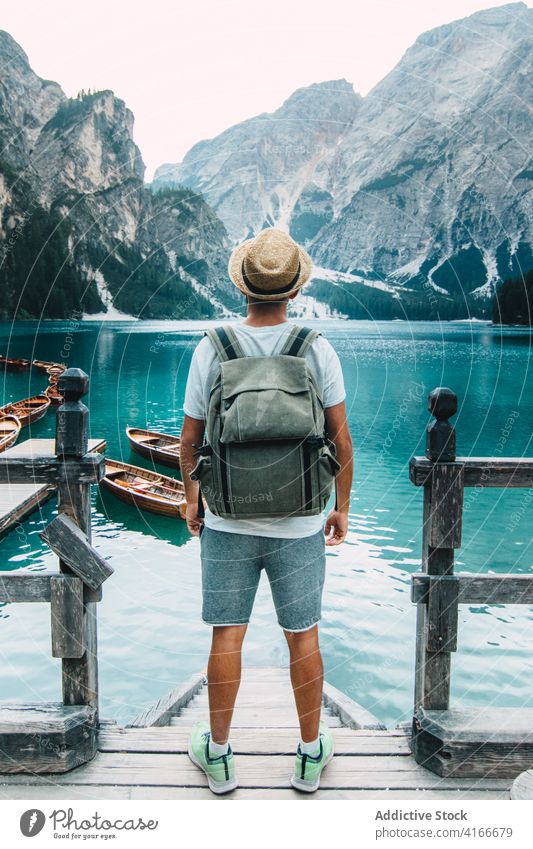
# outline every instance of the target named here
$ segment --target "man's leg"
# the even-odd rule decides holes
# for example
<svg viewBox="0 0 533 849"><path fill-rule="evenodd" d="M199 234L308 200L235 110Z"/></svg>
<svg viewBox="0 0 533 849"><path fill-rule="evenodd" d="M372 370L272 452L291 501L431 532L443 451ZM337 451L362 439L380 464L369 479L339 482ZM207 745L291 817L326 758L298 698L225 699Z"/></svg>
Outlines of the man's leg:
<svg viewBox="0 0 533 849"><path fill-rule="evenodd" d="M237 625L233 626L217 626L213 628L211 651L207 670L211 736L212 741L216 744L224 744L228 741L230 728L235 702L240 684L241 672L241 652L243 640L247 629L247 625Z"/></svg>
<svg viewBox="0 0 533 849"><path fill-rule="evenodd" d="M284 631L288 643L290 654L290 673L300 725L302 742L314 742L319 736L319 728L323 683L323 664L319 645L318 626L316 625L308 630L301 632Z"/></svg>

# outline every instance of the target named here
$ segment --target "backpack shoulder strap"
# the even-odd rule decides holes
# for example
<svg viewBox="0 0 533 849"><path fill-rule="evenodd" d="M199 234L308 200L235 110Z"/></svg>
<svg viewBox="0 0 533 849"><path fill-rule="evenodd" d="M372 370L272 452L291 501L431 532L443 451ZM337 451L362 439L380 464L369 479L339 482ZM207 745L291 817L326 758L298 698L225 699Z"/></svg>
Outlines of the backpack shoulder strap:
<svg viewBox="0 0 533 849"><path fill-rule="evenodd" d="M295 325L291 330L285 343L280 353L282 355L286 355L300 357L304 357L307 352L315 340L320 334L318 331Z"/></svg>
<svg viewBox="0 0 533 849"><path fill-rule="evenodd" d="M239 358L246 356L242 348L232 327L228 325L227 326L214 328L207 330L205 334L211 341L217 354L219 361L226 361Z"/></svg>

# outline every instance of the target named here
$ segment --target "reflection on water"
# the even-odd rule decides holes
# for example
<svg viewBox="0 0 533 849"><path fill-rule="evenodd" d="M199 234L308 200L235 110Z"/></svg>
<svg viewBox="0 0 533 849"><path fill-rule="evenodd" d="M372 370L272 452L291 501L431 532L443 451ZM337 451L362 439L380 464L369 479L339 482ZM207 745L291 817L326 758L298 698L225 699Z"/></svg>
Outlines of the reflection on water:
<svg viewBox="0 0 533 849"><path fill-rule="evenodd" d="M533 388L529 363L531 340L529 331L460 324L325 322L317 323L339 353L345 374L350 425L356 449L356 473L348 543L328 552L328 573L321 630L327 678L390 725L410 715L413 687L415 610L410 601L410 575L420 568L422 498L407 478L410 454L423 452L427 392L436 385L450 385L460 397L456 422L460 455L531 455ZM151 701L205 665L210 634L200 619L201 590L198 541L189 537L183 522L136 511L107 494L94 493L94 544L111 562L116 572L104 587L104 600L99 606L99 649L102 714L126 722ZM180 431L183 395L190 357L205 324L180 322L82 323L76 331L60 322L41 325L35 338L37 323L0 326L3 347L10 356L25 356L33 347L33 356L57 360L67 331L74 336L69 360L91 375L90 404L92 435L106 437L109 456L152 468L150 462L131 454L124 430L126 424ZM532 607L477 606L459 608L459 650L453 657L453 700L466 704L533 705L532 662L533 634ZM464 546L457 554L457 570L466 571L531 573L533 566L531 528L533 490L473 490L465 492ZM4 605L0 611L3 698L59 698L60 662L50 657L50 613L47 605ZM246 642L245 662L261 664L287 663L287 655L266 582L262 580ZM55 513L53 501L0 542L4 568L50 568L55 561L37 535ZM0 377L5 400L19 398L41 389L43 376L33 371ZM33 427L33 436L52 436L55 417L51 414Z"/></svg>

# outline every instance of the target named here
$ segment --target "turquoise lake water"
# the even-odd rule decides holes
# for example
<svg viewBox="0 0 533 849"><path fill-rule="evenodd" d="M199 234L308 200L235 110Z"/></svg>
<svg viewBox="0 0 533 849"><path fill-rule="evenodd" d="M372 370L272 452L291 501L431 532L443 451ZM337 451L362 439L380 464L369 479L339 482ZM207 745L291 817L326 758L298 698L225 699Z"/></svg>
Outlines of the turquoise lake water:
<svg viewBox="0 0 533 849"><path fill-rule="evenodd" d="M415 609L410 600L410 575L420 569L422 493L408 481L409 456L423 453L427 394L434 386L448 385L458 393L460 407L455 419L459 455L532 456L533 386L530 331L512 328L500 329L478 323L314 322L336 348L344 368L350 424L356 450L356 469L348 539L342 547L329 551L321 636L327 678L391 726L410 715L413 691ZM184 523L142 513L94 490L93 501L94 543L114 567L99 608L99 660L102 715L126 722L148 704L205 666L211 632L200 620L201 591L198 541L189 537ZM0 323L0 354L59 360L83 368L90 376L91 435L106 438L108 456L142 465L150 464L130 452L124 428L128 424L180 432L185 382L191 355L205 325L193 322L108 323L22 322L15 326ZM479 605L459 608L459 649L452 659L452 700L457 705L533 706L533 607ZM532 573L533 490L473 490L465 492L463 548L457 553L457 571ZM48 605L0 605L1 698L23 700L60 699L60 661L51 658ZM263 665L288 663L283 635L277 626L267 582L262 580L245 646L245 663ZM37 535L55 513L52 501L0 541L3 568L50 568L55 561ZM43 375L35 371L1 374L3 403L37 393L44 385ZM53 436L56 416L51 412L31 429L34 437Z"/></svg>

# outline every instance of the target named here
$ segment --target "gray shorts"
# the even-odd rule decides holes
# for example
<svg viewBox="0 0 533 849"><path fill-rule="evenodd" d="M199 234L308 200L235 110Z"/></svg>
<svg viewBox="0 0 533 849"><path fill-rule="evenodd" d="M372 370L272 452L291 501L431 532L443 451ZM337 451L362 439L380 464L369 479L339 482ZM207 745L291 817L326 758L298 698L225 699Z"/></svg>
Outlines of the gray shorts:
<svg viewBox="0 0 533 849"><path fill-rule="evenodd" d="M322 529L312 536L301 538L274 538L227 532L204 527L200 536L201 550L203 601L202 621L213 626L247 624L249 621L262 569L266 571L270 584L279 624L287 631L304 631L314 626L321 617L321 602L325 573L325 537Z"/></svg>

